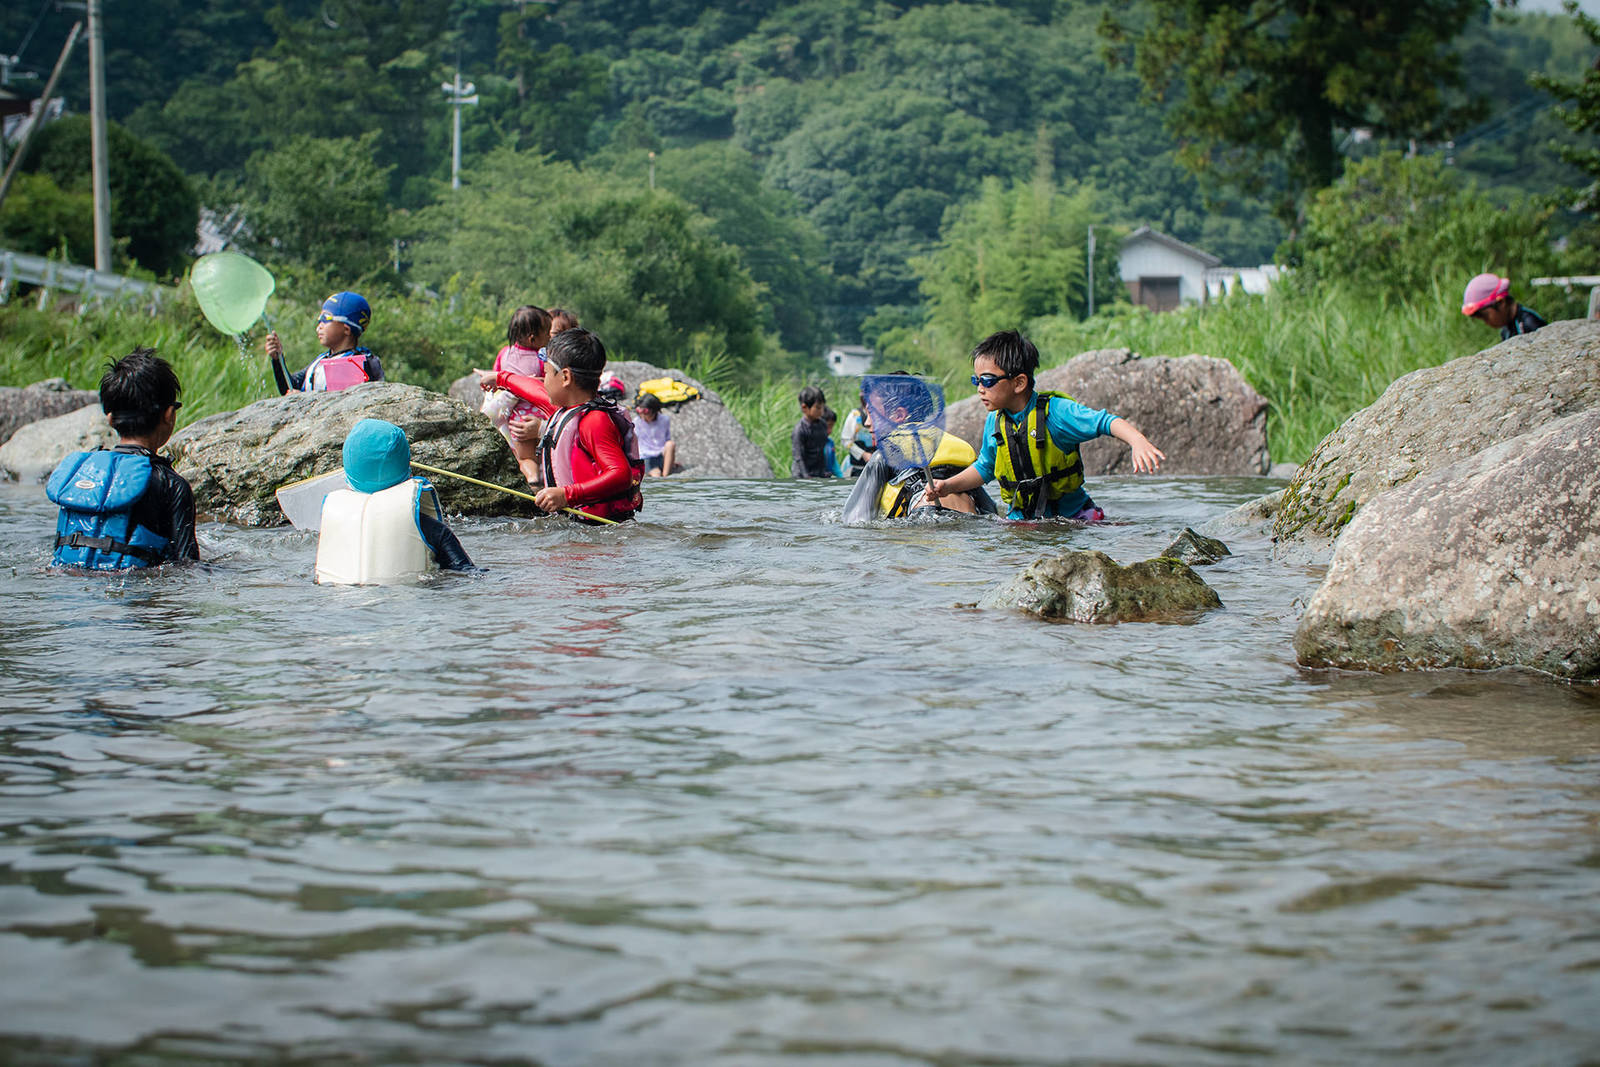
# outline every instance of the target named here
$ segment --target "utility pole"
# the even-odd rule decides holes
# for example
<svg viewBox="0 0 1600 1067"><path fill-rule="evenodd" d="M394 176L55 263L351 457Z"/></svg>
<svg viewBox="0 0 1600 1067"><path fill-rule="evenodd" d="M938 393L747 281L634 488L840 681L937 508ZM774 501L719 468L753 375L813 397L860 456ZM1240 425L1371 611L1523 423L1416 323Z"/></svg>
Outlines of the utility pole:
<svg viewBox="0 0 1600 1067"><path fill-rule="evenodd" d="M461 114L463 106L476 105L478 101L474 84L470 82L463 84L458 63L453 83L441 83L441 87L454 110L452 150L452 189L460 189L459 175L461 148Z"/></svg>
<svg viewBox="0 0 1600 1067"><path fill-rule="evenodd" d="M648 152L648 188L653 191L655 187L655 162L656 154L653 150Z"/></svg>
<svg viewBox="0 0 1600 1067"><path fill-rule="evenodd" d="M42 127L49 104L67 61L83 29L82 21L75 23L38 101L35 112L24 131L18 147L5 171L4 176L0 181L0 204L2 204L37 130Z"/></svg>
<svg viewBox="0 0 1600 1067"><path fill-rule="evenodd" d="M1089 225L1088 229L1087 244L1087 313L1086 318L1092 318L1094 311L1094 258L1096 245L1093 225Z"/></svg>
<svg viewBox="0 0 1600 1067"><path fill-rule="evenodd" d="M90 82L92 133L92 172L95 249L95 270L103 272L111 271L111 245L106 116L107 109L104 62L103 28L100 13L100 0L87 0L87 22L89 38Z"/></svg>

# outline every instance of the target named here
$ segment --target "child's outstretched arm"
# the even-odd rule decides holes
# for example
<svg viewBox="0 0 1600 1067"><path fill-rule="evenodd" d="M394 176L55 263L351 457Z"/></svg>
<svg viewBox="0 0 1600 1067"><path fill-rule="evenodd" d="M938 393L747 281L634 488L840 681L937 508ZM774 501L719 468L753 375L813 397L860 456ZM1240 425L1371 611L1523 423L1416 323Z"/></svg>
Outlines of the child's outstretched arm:
<svg viewBox="0 0 1600 1067"><path fill-rule="evenodd" d="M1154 446L1141 432L1125 419L1119 416L1112 421L1109 428L1109 434L1129 445L1132 456L1134 472L1154 472L1159 468L1161 460L1166 458L1163 452Z"/></svg>
<svg viewBox="0 0 1600 1067"><path fill-rule="evenodd" d="M924 498L928 503L936 503L942 497L961 492L969 492L982 486L986 479L974 464L946 479L932 479L925 489Z"/></svg>

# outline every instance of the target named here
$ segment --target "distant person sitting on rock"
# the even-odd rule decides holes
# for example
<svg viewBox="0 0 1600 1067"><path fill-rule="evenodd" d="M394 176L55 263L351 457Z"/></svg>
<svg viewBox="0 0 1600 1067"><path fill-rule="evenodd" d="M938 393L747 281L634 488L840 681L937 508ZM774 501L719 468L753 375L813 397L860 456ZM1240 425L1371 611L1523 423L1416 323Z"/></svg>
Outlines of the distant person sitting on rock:
<svg viewBox="0 0 1600 1067"><path fill-rule="evenodd" d="M992 478L998 481L1010 520L1032 520L1051 518L1099 521L1105 517L1084 489L1084 468L1078 449L1082 443L1107 434L1130 445L1135 472L1155 471L1166 456L1126 420L1107 411L1091 409L1062 393L1034 390L1039 357L1036 347L1015 329L991 334L973 349L974 373L971 379L988 414L979 455L973 464L952 477L931 480L925 492L929 501L979 488Z"/></svg>
<svg viewBox="0 0 1600 1067"><path fill-rule="evenodd" d="M792 434L791 443L792 460L791 477L798 479L832 477L825 460L824 444L829 436L823 416L826 405L825 394L817 386L808 386L799 391L798 398L801 414Z"/></svg>
<svg viewBox="0 0 1600 1067"><path fill-rule="evenodd" d="M157 451L172 437L181 403L177 398L181 388L172 367L143 346L111 364L100 382L100 402L120 440L114 449L72 453L58 465L48 481L46 496L60 507L52 567L90 570L119 570L152 566L171 561L195 561L200 559L195 530L195 506L191 487Z"/></svg>
<svg viewBox="0 0 1600 1067"><path fill-rule="evenodd" d="M342 454L346 488L331 492L323 502L316 562L317 582L327 584L382 584L440 568L451 570L477 570L453 532L445 525L436 492L426 479L411 475L409 443L401 427L386 421L363 417L351 430L344 442Z"/></svg>
<svg viewBox="0 0 1600 1067"><path fill-rule="evenodd" d="M1502 340L1536 331L1548 323L1538 313L1519 304L1510 294L1510 280L1491 273L1483 273L1474 277L1465 287L1462 310L1463 314L1478 319L1499 330Z"/></svg>
<svg viewBox="0 0 1600 1067"><path fill-rule="evenodd" d="M633 421L641 457L648 475L666 476L672 474L675 458L675 444L671 436L670 416L664 412L659 398L647 393L640 397L634 409L635 413Z"/></svg>
<svg viewBox="0 0 1600 1067"><path fill-rule="evenodd" d="M353 292L339 292L330 296L323 304L316 322L317 338L326 350L303 371L290 374L284 361L281 340L275 331L266 335L265 347L281 395L290 391L315 392L339 391L364 382L384 380L380 360L367 348L357 345L370 323L371 310L367 300Z"/></svg>
<svg viewBox="0 0 1600 1067"><path fill-rule="evenodd" d="M544 426L534 406L508 390L496 389L489 392L483 401L482 410L508 442L525 480L532 485L539 485L540 473L537 452L537 436ZM507 329L507 344L498 351L493 364L494 369L542 379L544 367L543 352L551 333L551 315L537 306L523 305L513 313ZM534 424L537 430L520 435L512 429L513 419Z"/></svg>

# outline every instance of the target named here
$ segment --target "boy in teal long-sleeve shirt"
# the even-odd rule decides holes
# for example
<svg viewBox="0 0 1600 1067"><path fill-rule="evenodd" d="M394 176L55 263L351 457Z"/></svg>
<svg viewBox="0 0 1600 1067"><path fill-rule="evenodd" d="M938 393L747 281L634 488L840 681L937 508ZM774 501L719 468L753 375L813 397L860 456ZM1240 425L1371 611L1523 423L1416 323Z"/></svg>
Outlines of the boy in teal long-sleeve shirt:
<svg viewBox="0 0 1600 1067"><path fill-rule="evenodd" d="M988 336L973 350L974 372L972 380L988 413L979 455L973 465L949 478L932 480L924 494L930 503L953 493L976 490L992 478L998 480L1010 520L1066 518L1096 522L1105 516L1085 491L1079 445L1100 436L1112 436L1130 445L1135 472L1154 472L1165 455L1128 421L1105 410L1090 409L1062 393L1036 392L1034 375L1039 363L1037 348L1017 331L1002 331Z"/></svg>

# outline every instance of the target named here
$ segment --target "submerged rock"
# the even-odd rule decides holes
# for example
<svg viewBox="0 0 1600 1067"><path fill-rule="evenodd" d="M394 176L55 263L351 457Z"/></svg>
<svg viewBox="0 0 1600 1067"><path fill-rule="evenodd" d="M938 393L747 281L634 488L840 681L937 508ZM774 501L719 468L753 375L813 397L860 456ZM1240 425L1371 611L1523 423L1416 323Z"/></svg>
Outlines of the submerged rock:
<svg viewBox="0 0 1600 1067"><path fill-rule="evenodd" d="M1297 657L1303 665L1385 671L1427 668L1489 668L1520 665L1571 678L1600 678L1600 479L1596 479L1595 449L1600 448L1599 404L1372 497L1340 536L1329 572L1309 604L1294 639Z"/></svg>
<svg viewBox="0 0 1600 1067"><path fill-rule="evenodd" d="M1320 443L1288 487L1273 527L1278 542L1303 541L1325 554L1358 511L1379 493L1478 453L1484 449L1600 403L1600 321L1575 320L1553 323L1533 334L1516 337L1475 354L1408 374L1394 381L1376 402L1354 415Z"/></svg>
<svg viewBox="0 0 1600 1067"><path fill-rule="evenodd" d="M1162 557L1176 559L1192 566L1200 566L1211 565L1232 554L1228 548L1222 541L1199 534L1187 526L1176 539L1161 553Z"/></svg>
<svg viewBox="0 0 1600 1067"><path fill-rule="evenodd" d="M31 422L17 430L0 448L0 471L21 480L43 481L62 459L73 452L115 445L118 438L97 401L92 406L82 407L64 414Z"/></svg>
<svg viewBox="0 0 1600 1067"><path fill-rule="evenodd" d="M696 387L702 394L701 398L686 402L678 410L667 409L675 443L678 475L690 477L771 479L775 475L763 451L754 444L719 394L678 370L660 368L642 361L618 360L609 362L606 368L622 378L628 389L626 403L631 405L641 382L659 377L671 377ZM450 383L450 396L476 411L483 397L475 376L469 375Z"/></svg>
<svg viewBox="0 0 1600 1067"><path fill-rule="evenodd" d="M522 491L529 491L504 440L484 416L467 410L446 396L412 385L375 381L331 394L293 393L256 402L240 410L206 417L181 430L167 447L177 469L193 486L198 513L215 519L253 526L276 526L287 522L273 495L280 486L339 468L345 434L363 417L383 418L406 430L413 460ZM430 475L448 512L476 515L523 515L539 513L530 501L453 479Z"/></svg>
<svg viewBox="0 0 1600 1067"><path fill-rule="evenodd" d="M23 387L0 387L0 444L9 440L17 430L28 424L76 411L91 405L99 410L99 397L97 392L73 389L63 378L51 378Z"/></svg>
<svg viewBox="0 0 1600 1067"><path fill-rule="evenodd" d="M1263 475L1269 468L1265 427L1268 403L1228 361L1207 356L1143 357L1124 348L1083 352L1061 366L1039 372L1035 380L1039 389L1062 391L1092 408L1106 409L1136 425L1166 456L1160 473L1176 475ZM1129 449L1118 440L1102 439L1084 444L1081 453L1087 476L1132 473ZM986 415L980 400L972 394L946 408L946 429L979 449Z"/></svg>
<svg viewBox="0 0 1600 1067"><path fill-rule="evenodd" d="M981 607L1021 610L1050 620L1095 623L1191 621L1196 614L1221 607L1220 597L1186 564L1173 558L1157 558L1122 567L1103 552L1088 550L1041 558L979 603Z"/></svg>

